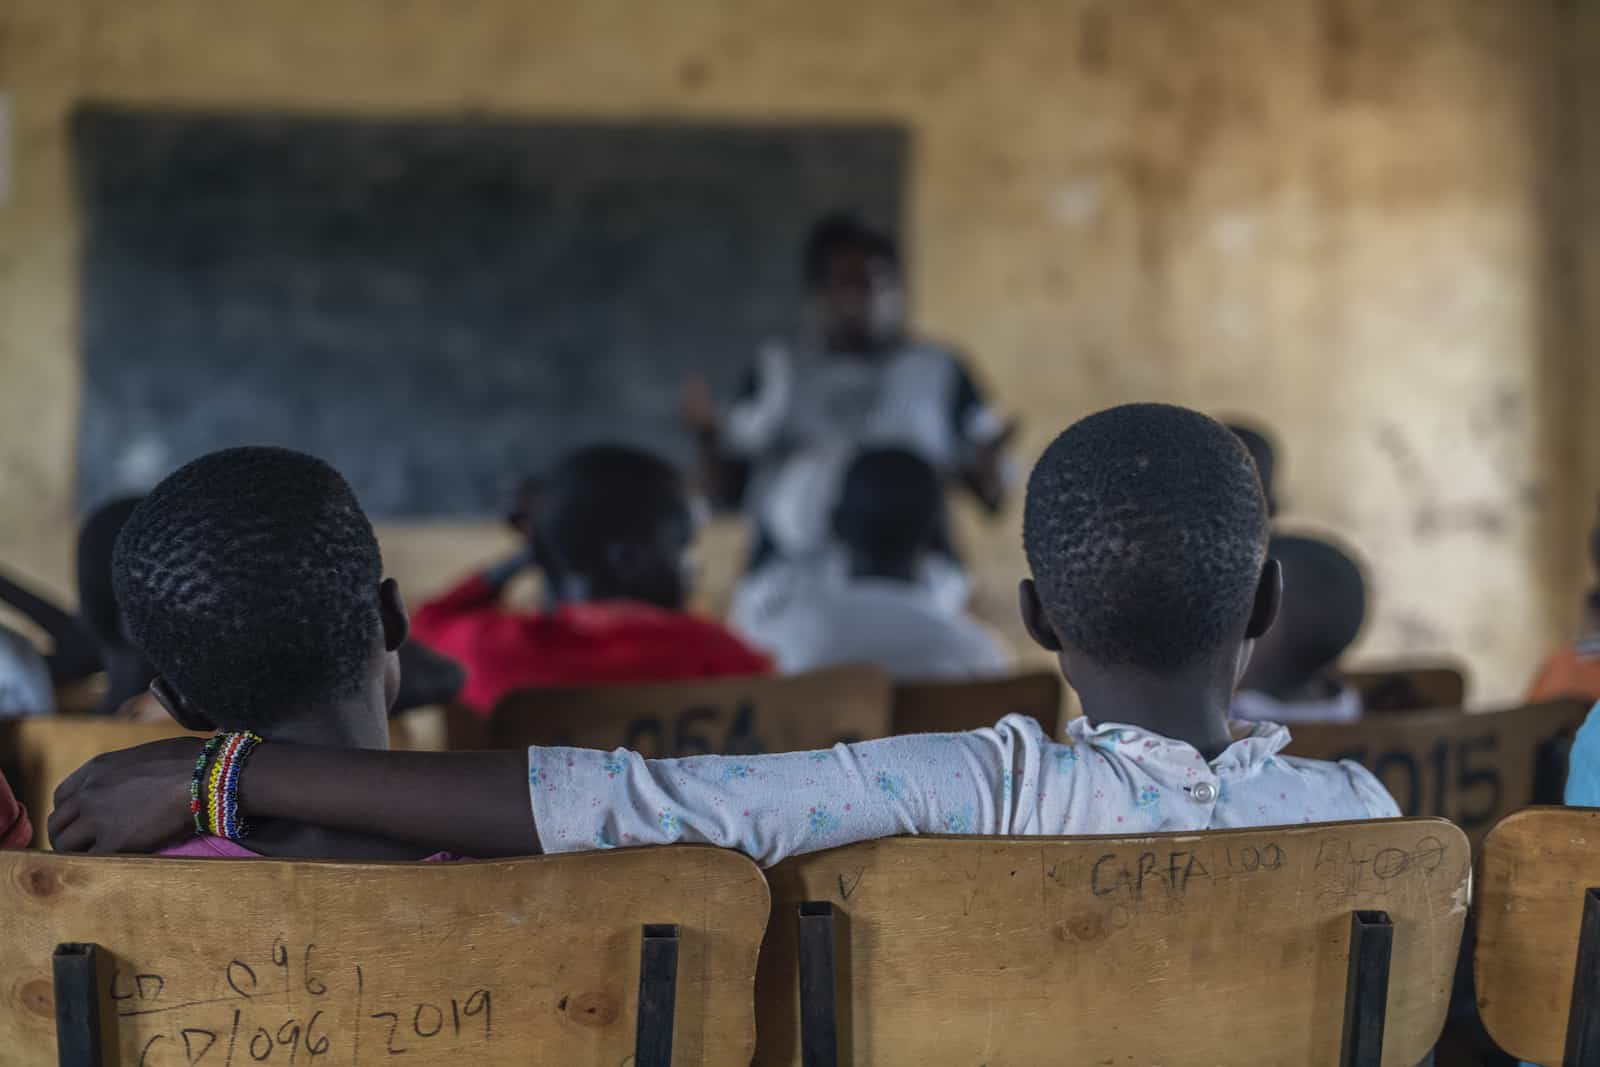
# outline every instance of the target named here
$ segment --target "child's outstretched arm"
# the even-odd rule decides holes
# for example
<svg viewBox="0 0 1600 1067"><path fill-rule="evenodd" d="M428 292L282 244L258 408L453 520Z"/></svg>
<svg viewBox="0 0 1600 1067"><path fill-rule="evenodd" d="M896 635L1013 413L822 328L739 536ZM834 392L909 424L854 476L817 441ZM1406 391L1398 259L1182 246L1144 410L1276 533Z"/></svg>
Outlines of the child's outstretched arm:
<svg viewBox="0 0 1600 1067"><path fill-rule="evenodd" d="M383 836L465 856L484 857L684 842L738 849L767 866L801 853L899 833L1040 833L1042 732L1034 720L1009 715L995 727L956 734L910 735L799 753L648 760L633 752L550 748L494 752L398 752L318 748L271 742L261 745L240 778L240 807L246 817L284 819ZM61 785L49 823L52 844L61 851L150 852L191 832L188 785L202 742L185 737L96 757Z"/></svg>
<svg viewBox="0 0 1600 1067"><path fill-rule="evenodd" d="M259 746L240 781L240 807L250 817L284 819L388 837L472 857L536 854L540 851L529 802L527 752L396 752L326 748L270 743ZM203 742L194 738L176 738L99 756L82 766L58 788L48 825L52 844L58 851L148 853L193 833L187 785Z"/></svg>

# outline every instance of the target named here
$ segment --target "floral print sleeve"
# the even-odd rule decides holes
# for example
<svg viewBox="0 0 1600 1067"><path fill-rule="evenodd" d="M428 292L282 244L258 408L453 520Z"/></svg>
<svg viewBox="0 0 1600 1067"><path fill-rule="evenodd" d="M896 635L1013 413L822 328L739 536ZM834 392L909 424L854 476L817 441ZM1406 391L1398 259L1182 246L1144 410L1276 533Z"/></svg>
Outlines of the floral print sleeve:
<svg viewBox="0 0 1600 1067"><path fill-rule="evenodd" d="M914 735L833 747L823 751L737 757L704 756L653 761L623 749L610 752L565 748L532 748L529 754L529 785L537 831L544 851L552 853L598 848L692 842L737 849L768 865L795 854L896 834L935 833L1007 834L1028 832L1037 814L1017 802L1016 781L1039 768L1042 732L1032 719L1011 715L992 728L956 734Z"/></svg>
<svg viewBox="0 0 1600 1067"><path fill-rule="evenodd" d="M536 831L546 853L691 841L736 849L769 866L788 856L880 837L904 834L1058 835L1147 833L1390 817L1400 813L1391 796L1361 767L1282 755L1291 735L1279 724L1244 725L1229 748L1210 760L1188 744L1129 726L1078 719L1067 726L1068 744L1051 741L1032 718L1011 714L992 727L963 733L910 735L802 753L650 760L627 750L529 749L529 786Z"/></svg>

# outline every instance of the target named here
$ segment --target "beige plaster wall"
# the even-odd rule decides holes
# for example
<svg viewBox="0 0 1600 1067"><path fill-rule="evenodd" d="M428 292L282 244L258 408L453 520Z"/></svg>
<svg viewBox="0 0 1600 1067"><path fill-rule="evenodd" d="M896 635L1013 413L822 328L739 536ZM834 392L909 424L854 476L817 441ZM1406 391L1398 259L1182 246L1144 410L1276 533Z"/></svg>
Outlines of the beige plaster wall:
<svg viewBox="0 0 1600 1067"><path fill-rule="evenodd" d="M1573 618L1579 525L1600 466L1600 433L1580 417L1600 396L1591 371L1599 274L1569 235L1594 197L1579 179L1577 87L1595 77L1578 63L1575 24L1595 25L1590 0L812 0L410 0L141 0L0 0L0 87L13 101L11 193L0 222L0 560L60 590L69 585L71 476L79 375L75 352L74 213L65 122L81 100L334 113L775 119L860 118L906 122L915 139L907 241L920 325L971 350L998 400L1025 419L1024 459L1073 418L1110 403L1152 397L1255 418L1280 430L1290 523L1334 530L1365 550L1380 593L1363 651L1373 656L1449 652L1471 661L1484 698L1511 696ZM502 543L489 528L385 528L389 565L418 595ZM1011 583L1021 569L1016 514L966 527L988 614L1010 622ZM707 543L713 602L726 587L739 535L724 528Z"/></svg>

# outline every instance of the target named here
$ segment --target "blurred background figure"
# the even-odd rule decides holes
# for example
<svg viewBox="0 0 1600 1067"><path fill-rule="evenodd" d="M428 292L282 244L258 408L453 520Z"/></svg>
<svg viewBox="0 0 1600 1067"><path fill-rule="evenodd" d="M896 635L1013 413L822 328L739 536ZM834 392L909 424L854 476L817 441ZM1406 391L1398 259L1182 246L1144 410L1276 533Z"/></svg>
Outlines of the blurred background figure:
<svg viewBox="0 0 1600 1067"><path fill-rule="evenodd" d="M569 455L525 503L526 513L513 520L528 532L524 544L506 559L470 577L442 597L421 606L412 619L412 633L465 665L468 674L462 701L486 716L505 693L522 688L616 682L639 682L767 673L771 662L718 623L687 612L693 581L690 553L697 529L682 478L666 462L636 449L598 445ZM503 593L514 578L534 567L542 574L545 602L541 610L530 612L504 606Z"/></svg>
<svg viewBox="0 0 1600 1067"><path fill-rule="evenodd" d="M828 517L846 465L860 447L894 446L914 451L944 478L963 484L990 513L1003 507L1008 486L1005 447L1016 431L984 400L963 358L946 347L912 338L906 331L899 251L892 237L850 214L833 214L816 223L803 250L803 275L810 291L810 329L795 345L772 341L763 348L739 397L720 414L703 379L690 379L683 392L683 417L698 444L702 476L711 495L725 504L744 502L754 525L753 567L773 556L792 559L818 553L829 540ZM953 556L948 526L941 507L935 550Z"/></svg>
<svg viewBox="0 0 1600 1067"><path fill-rule="evenodd" d="M1276 446L1272 437L1267 430L1242 423L1228 421L1227 426L1245 445L1255 463L1261 479L1268 506L1269 516L1275 518L1279 510L1279 503L1276 491L1277 465L1276 456Z"/></svg>
<svg viewBox="0 0 1600 1067"><path fill-rule="evenodd" d="M876 663L897 680L986 677L1004 674L1013 666L1013 657L993 631L965 614L960 597L939 594L948 584L929 574L943 550L943 492L938 473L917 454L900 448L861 452L849 465L832 516L832 534L842 549L819 564L772 557L744 579L734 597L732 627L772 654L786 674L859 662Z"/></svg>
<svg viewBox="0 0 1600 1067"><path fill-rule="evenodd" d="M1272 538L1268 555L1279 560L1283 569L1284 592L1277 622L1259 639L1233 704L1233 714L1238 719L1284 723L1307 722L1349 722L1360 718L1363 710L1360 694L1344 683L1337 664L1361 632L1367 609L1366 582L1359 564L1336 545L1316 538L1280 535Z"/></svg>
<svg viewBox="0 0 1600 1067"><path fill-rule="evenodd" d="M1582 599L1580 632L1576 638L1562 647L1542 665L1528 692L1528 700L1535 702L1571 698L1600 702L1600 515L1589 537L1589 554L1594 582L1585 593Z"/></svg>

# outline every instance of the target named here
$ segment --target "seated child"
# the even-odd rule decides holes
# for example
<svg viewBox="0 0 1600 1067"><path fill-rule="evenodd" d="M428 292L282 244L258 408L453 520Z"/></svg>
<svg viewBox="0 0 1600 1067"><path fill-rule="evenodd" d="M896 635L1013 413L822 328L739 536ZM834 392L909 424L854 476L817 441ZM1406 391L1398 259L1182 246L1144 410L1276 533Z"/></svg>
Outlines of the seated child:
<svg viewBox="0 0 1600 1067"><path fill-rule="evenodd" d="M1527 699L1533 703L1569 698L1576 698L1588 701L1600 701L1600 588L1595 588L1586 595L1582 633L1552 656L1541 668L1529 690Z"/></svg>
<svg viewBox="0 0 1600 1067"><path fill-rule="evenodd" d="M687 613L691 577L687 558L696 531L688 495L680 477L665 463L645 453L623 447L593 447L568 456L538 492L525 549L419 609L413 624L418 638L465 664L469 677L461 699L485 716L506 693L519 689L615 682L647 682L768 673L771 662L716 622ZM543 570L548 607L534 614L502 606L501 591L518 573L532 565Z"/></svg>
<svg viewBox="0 0 1600 1067"><path fill-rule="evenodd" d="M33 829L26 810L16 799L3 775L0 775L0 849L19 849L26 848L32 843Z"/></svg>
<svg viewBox="0 0 1600 1067"><path fill-rule="evenodd" d="M54 710L54 692L49 669L44 658L27 638L5 626L0 626L0 718L51 714Z"/></svg>
<svg viewBox="0 0 1600 1067"><path fill-rule="evenodd" d="M344 478L325 463L306 455L275 448L235 448L203 456L163 480L126 520L113 555L115 594L130 636L159 673L153 685L155 695L182 727L199 731L251 731L268 740L379 750L388 748L388 714L400 686L398 649L407 637L408 619L395 581L383 579L381 555L373 530ZM221 837L195 836L162 854L186 856L415 859L427 852L371 834L341 832L304 824L266 820L251 834L249 850Z"/></svg>
<svg viewBox="0 0 1600 1067"><path fill-rule="evenodd" d="M1553 655L1541 668L1528 693L1529 702L1540 702L1568 698L1576 698L1588 701L1600 701L1600 586L1596 586L1585 595L1582 630L1576 639ZM1591 564L1596 576L1600 579L1600 521L1597 521L1590 534L1589 544Z"/></svg>
<svg viewBox="0 0 1600 1067"><path fill-rule="evenodd" d="M54 686L65 686L83 682L104 671L107 685L94 713L110 716L147 689L154 673L124 634L112 589L112 553L119 530L138 503L138 496L110 500L91 511L80 527L76 546L78 611L75 615L5 576L0 576L0 600L17 610L46 632L53 647L44 660Z"/></svg>
<svg viewBox="0 0 1600 1067"><path fill-rule="evenodd" d="M1245 446L1255 464L1261 480L1268 510L1269 519L1276 518L1279 508L1276 492L1276 446L1267 431L1246 424L1230 422L1227 426Z"/></svg>
<svg viewBox="0 0 1600 1067"><path fill-rule="evenodd" d="M245 773L238 797L247 816L297 819L378 833L482 856L697 841L738 849L768 865L791 855L899 833L1131 834L1399 816L1398 807L1376 779L1359 765L1286 757L1289 731L1271 723L1230 731L1230 702L1255 642L1272 625L1282 590L1281 568L1267 556L1268 518L1260 480L1244 446L1218 422L1182 408L1147 404L1114 408L1074 424L1046 450L1029 481L1023 535L1032 574L1018 589L1023 620L1036 641L1054 653L1086 713L1069 725L1070 744L1055 743L1033 720L1016 714L972 732L891 737L809 753L647 760L636 753L540 747L521 752L341 752L269 741ZM198 751L193 739L177 739L98 757L62 785L49 829L56 847L68 850L122 851L174 832L187 815L187 780Z"/></svg>
<svg viewBox="0 0 1600 1067"><path fill-rule="evenodd" d="M735 595L730 623L745 637L773 654L786 674L862 661L877 664L897 680L994 676L1010 671L1013 659L996 634L963 612L959 604L944 603L924 577L938 546L943 487L935 470L915 454L898 448L862 452L848 467L833 518L834 535L842 547L837 568L775 558L742 581Z"/></svg>
<svg viewBox="0 0 1600 1067"><path fill-rule="evenodd" d="M1269 553L1281 563L1284 575L1284 598L1277 622L1259 641L1233 704L1234 717L1246 721L1299 722L1347 722L1359 719L1363 711L1360 693L1343 682L1337 663L1357 637L1365 619L1366 588L1360 565L1332 543L1308 537L1276 536L1270 542Z"/></svg>

